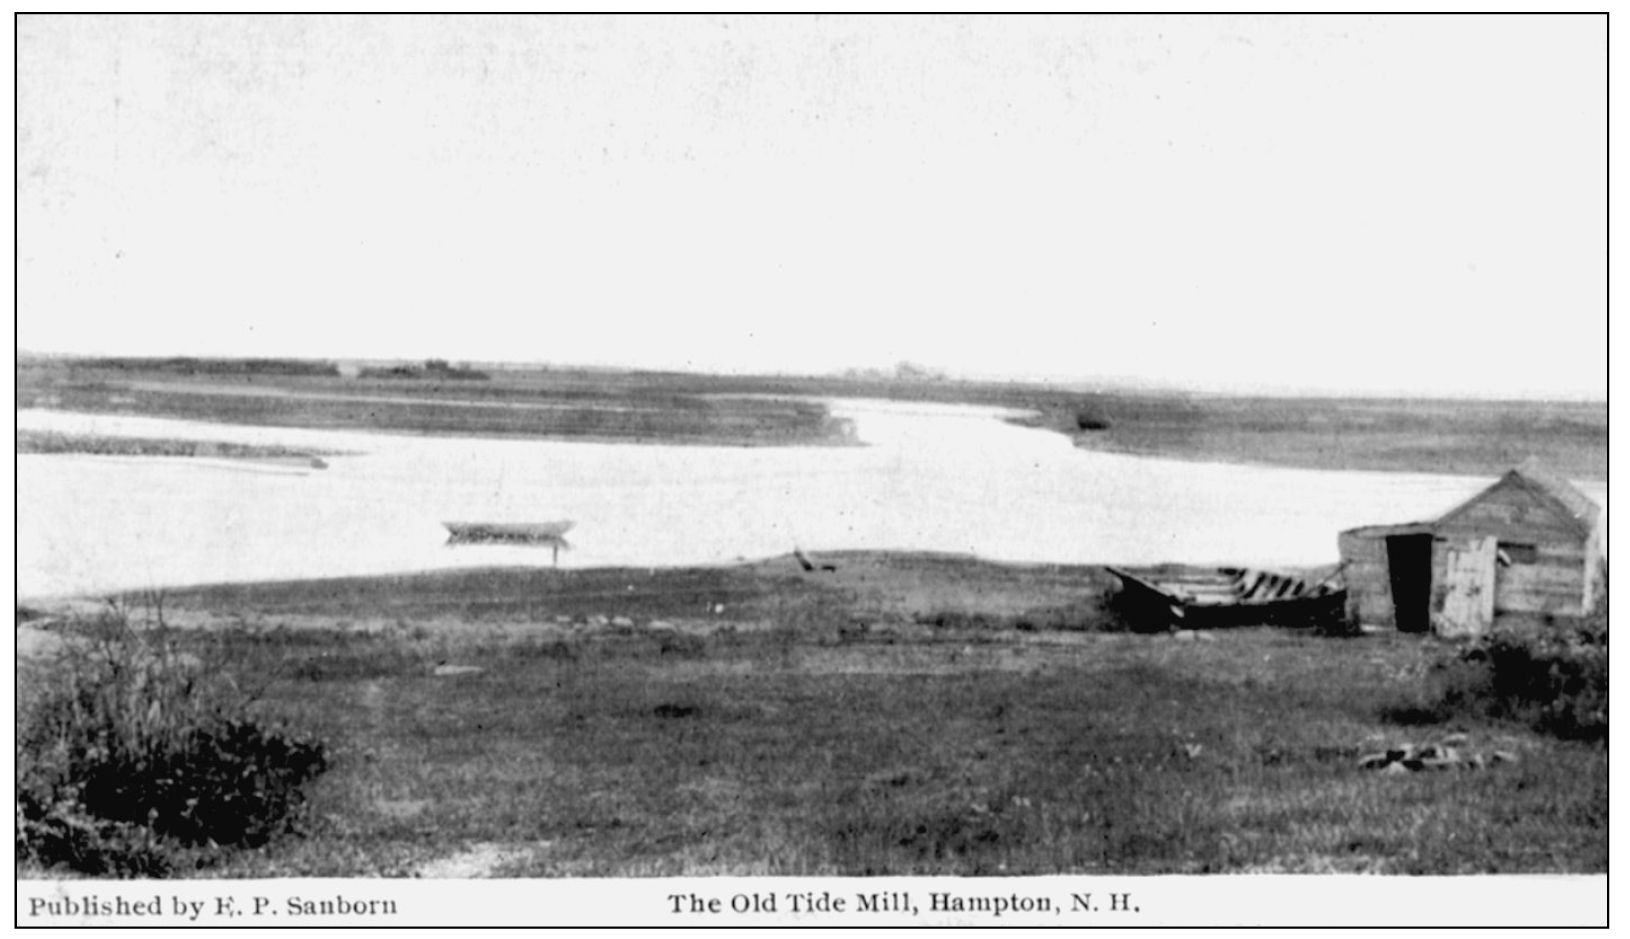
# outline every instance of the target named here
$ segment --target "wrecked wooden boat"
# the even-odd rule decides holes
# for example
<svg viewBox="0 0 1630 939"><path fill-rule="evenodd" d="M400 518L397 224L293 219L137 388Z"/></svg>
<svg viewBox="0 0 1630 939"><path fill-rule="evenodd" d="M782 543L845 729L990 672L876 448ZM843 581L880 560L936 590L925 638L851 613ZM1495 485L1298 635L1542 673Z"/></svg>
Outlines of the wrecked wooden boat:
<svg viewBox="0 0 1630 939"><path fill-rule="evenodd" d="M444 527L450 532L449 543L493 543L555 545L563 541L564 535L574 527L575 522L564 520L539 523L497 523L443 522Z"/></svg>
<svg viewBox="0 0 1630 939"><path fill-rule="evenodd" d="M1152 629L1181 628L1186 629L1257 625L1312 626L1337 624L1343 617L1346 593L1340 582L1340 566L1306 576L1252 568L1162 568L1135 572L1108 566L1107 570L1121 581L1121 590L1114 599L1115 608L1135 625Z"/></svg>
<svg viewBox="0 0 1630 939"><path fill-rule="evenodd" d="M572 546L564 537L565 533L573 528L575 523L567 520L538 523L487 523L443 522L449 533L448 545L478 544L501 544L546 547L551 548L553 564L558 567L559 555L562 549L570 550Z"/></svg>

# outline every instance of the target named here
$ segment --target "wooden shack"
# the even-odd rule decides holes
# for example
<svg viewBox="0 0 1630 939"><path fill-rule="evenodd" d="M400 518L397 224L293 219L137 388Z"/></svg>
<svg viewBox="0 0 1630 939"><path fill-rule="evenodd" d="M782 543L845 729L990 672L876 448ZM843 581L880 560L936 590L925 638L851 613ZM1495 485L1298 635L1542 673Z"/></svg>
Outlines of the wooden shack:
<svg viewBox="0 0 1630 939"><path fill-rule="evenodd" d="M1601 510L1575 487L1531 461L1506 473L1496 483L1432 521L1363 527L1342 532L1338 540L1347 592L1346 615L1351 623L1450 636L1480 635L1500 616L1578 616L1593 610L1602 551Z"/></svg>

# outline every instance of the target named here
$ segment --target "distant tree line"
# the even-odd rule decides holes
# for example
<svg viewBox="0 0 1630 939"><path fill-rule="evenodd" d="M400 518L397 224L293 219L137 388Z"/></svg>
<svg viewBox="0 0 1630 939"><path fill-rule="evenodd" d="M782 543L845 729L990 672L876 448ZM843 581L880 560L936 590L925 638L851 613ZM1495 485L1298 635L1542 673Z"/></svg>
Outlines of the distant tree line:
<svg viewBox="0 0 1630 939"><path fill-rule="evenodd" d="M396 366L365 368L359 372L359 377L364 378L480 380L491 380L488 373L462 366L451 365L445 359L428 359L421 365L405 364Z"/></svg>

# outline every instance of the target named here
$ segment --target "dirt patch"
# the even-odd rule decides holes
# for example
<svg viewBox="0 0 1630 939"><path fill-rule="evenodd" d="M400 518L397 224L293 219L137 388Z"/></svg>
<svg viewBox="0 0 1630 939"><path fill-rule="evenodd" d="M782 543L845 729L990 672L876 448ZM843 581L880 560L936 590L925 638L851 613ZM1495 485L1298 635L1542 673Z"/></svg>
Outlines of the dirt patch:
<svg viewBox="0 0 1630 939"><path fill-rule="evenodd" d="M417 877L428 879L472 879L496 876L501 867L527 859L536 851L547 845L541 843L536 845L509 845L491 842L475 843L459 854L434 860L420 866L416 872Z"/></svg>

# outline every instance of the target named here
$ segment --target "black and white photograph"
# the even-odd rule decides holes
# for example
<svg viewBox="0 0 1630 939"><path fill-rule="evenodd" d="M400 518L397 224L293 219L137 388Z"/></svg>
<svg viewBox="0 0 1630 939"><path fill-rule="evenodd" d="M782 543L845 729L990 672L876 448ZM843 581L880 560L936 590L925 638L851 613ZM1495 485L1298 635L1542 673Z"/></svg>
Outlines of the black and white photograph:
<svg viewBox="0 0 1630 939"><path fill-rule="evenodd" d="M874 926L1606 925L1608 906L1608 15L365 14L15 14L15 926Z"/></svg>

